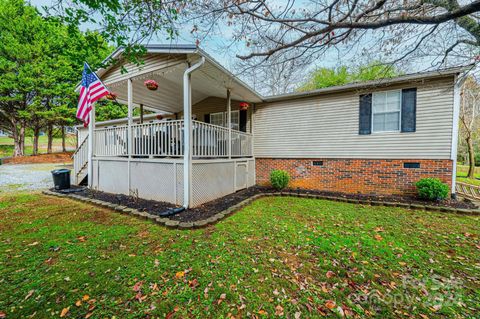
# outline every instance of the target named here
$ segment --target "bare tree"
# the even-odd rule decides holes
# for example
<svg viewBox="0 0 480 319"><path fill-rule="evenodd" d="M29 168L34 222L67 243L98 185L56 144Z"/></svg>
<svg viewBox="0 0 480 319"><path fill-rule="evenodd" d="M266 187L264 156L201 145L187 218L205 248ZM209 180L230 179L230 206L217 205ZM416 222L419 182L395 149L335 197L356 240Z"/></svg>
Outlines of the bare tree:
<svg viewBox="0 0 480 319"><path fill-rule="evenodd" d="M277 5L275 1L257 0L196 0L190 14L201 13L192 18L199 26L195 26L194 31L199 33L199 37L203 37L202 30L211 31L214 22L234 27L233 40L246 42L247 52L238 54L238 58L247 59L261 57L266 61L275 56L302 57L311 56L313 60L331 49L343 49L344 53L355 49L362 50L380 50L392 56L390 63L398 62L421 52L424 57L435 53L437 64L446 64L448 56L456 54L469 60L477 54L480 43L480 28L478 12L480 8L480 1L436 0L315 0L298 1L290 0Z"/></svg>
<svg viewBox="0 0 480 319"><path fill-rule="evenodd" d="M469 167L467 178L475 179L475 159L474 140L476 140L478 134L480 115L480 86L473 77L468 77L465 82L462 88L461 95L460 121L461 125L460 129L461 131L461 135L465 141L467 147Z"/></svg>
<svg viewBox="0 0 480 319"><path fill-rule="evenodd" d="M275 95L287 93L297 89L304 79L304 71L308 66L307 60L299 58L290 58L277 59L277 57L272 57L271 61L267 64L258 63L258 59L237 60L235 67L236 72L243 80L252 85L255 90L265 95Z"/></svg>

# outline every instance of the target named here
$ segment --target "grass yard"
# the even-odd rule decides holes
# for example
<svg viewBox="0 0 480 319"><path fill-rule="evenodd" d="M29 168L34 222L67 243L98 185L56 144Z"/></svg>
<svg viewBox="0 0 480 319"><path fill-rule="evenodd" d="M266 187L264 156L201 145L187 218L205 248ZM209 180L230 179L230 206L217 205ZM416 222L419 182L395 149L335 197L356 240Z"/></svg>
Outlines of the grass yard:
<svg viewBox="0 0 480 319"><path fill-rule="evenodd" d="M13 139L9 137L3 136L0 139L0 158L13 156L14 146ZM25 155L31 155L33 151L33 137L26 137L25 142L26 143L25 150ZM47 149L47 136L40 136L39 141L39 149L40 153L46 153ZM76 147L76 137L68 137L66 140L66 144L67 150L74 150ZM58 152L62 150L61 145L62 141L61 138L54 138L53 142L53 146L54 152Z"/></svg>
<svg viewBox="0 0 480 319"><path fill-rule="evenodd" d="M373 207L320 200L282 197L261 199L214 226L194 231L170 230L152 223L74 201L35 194L17 194L0 197L0 312L6 313L6 318L55 318L259 318L282 317L287 318L346 317L464 318L478 316L480 302L480 217L382 207Z"/></svg>
<svg viewBox="0 0 480 319"><path fill-rule="evenodd" d="M466 183L474 185L480 186L480 168L478 167L475 168L475 179L471 179L467 178L468 170L469 169L468 165L457 165L457 172L456 177L457 175L457 181Z"/></svg>

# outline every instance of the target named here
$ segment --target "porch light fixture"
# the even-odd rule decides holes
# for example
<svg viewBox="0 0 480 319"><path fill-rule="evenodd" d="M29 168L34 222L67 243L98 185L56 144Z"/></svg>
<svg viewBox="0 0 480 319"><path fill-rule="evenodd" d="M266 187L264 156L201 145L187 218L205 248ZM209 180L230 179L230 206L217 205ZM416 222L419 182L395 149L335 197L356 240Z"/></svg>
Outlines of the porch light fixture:
<svg viewBox="0 0 480 319"><path fill-rule="evenodd" d="M106 99L111 100L116 100L117 96L118 95L112 92L110 92L106 95Z"/></svg>
<svg viewBox="0 0 480 319"><path fill-rule="evenodd" d="M158 83L154 80L146 80L144 83L145 86L150 90L154 91L158 89Z"/></svg>
<svg viewBox="0 0 480 319"><path fill-rule="evenodd" d="M246 102L240 102L239 107L241 111L245 111L249 108L249 104Z"/></svg>

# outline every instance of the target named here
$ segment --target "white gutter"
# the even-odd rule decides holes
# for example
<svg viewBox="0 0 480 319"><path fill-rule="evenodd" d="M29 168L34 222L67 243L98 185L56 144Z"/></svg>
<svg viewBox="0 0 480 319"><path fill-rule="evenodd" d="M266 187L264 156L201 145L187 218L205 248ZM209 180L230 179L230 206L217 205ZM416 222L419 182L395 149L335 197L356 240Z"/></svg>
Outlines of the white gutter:
<svg viewBox="0 0 480 319"><path fill-rule="evenodd" d="M192 155L192 147L191 143L192 133L191 98L191 73L200 67L205 63L205 58L202 56L200 61L185 70L183 78L183 90L184 112L184 182L184 202L183 206L185 209L189 208L190 203L191 185L191 177Z"/></svg>

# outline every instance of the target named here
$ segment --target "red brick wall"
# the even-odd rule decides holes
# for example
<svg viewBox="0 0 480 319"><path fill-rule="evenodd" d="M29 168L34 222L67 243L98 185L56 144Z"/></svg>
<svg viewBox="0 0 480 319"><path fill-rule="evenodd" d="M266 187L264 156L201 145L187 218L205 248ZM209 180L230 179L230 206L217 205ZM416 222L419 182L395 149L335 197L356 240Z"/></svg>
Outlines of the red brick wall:
<svg viewBox="0 0 480 319"><path fill-rule="evenodd" d="M378 195L409 194L415 193L415 183L420 179L426 177L436 177L440 179L451 187L451 181L453 169L453 161L449 160L397 160L375 159L287 159L256 158L256 173L257 183L261 185L268 185L270 170L277 169L287 170L291 178L289 185L290 188L312 189L326 191L361 194ZM404 162L420 162L420 168L404 168ZM323 161L323 166L313 166L311 161Z"/></svg>

